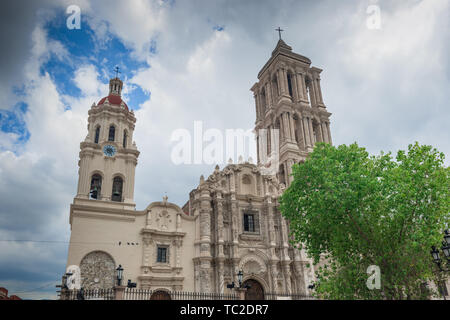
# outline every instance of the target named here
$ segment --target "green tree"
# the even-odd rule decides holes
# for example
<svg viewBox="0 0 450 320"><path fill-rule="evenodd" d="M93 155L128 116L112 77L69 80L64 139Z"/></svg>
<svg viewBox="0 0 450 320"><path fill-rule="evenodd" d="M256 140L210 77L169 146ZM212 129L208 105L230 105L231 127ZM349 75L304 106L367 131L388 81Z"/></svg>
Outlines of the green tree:
<svg viewBox="0 0 450 320"><path fill-rule="evenodd" d="M293 165L293 182L281 197L281 212L289 222L293 243L303 247L318 266L318 280L314 294L327 299L419 299L428 297L423 288L424 281L436 280L437 273L430 254L430 247L441 243L444 229L449 227L449 168L444 166L444 154L429 146L421 146L417 142L405 151L398 151L395 161L390 153L377 156L369 156L368 152L356 144L335 147L320 142L304 163ZM381 273L381 289L369 290L366 283L369 276L366 272L370 265L379 266Z"/></svg>

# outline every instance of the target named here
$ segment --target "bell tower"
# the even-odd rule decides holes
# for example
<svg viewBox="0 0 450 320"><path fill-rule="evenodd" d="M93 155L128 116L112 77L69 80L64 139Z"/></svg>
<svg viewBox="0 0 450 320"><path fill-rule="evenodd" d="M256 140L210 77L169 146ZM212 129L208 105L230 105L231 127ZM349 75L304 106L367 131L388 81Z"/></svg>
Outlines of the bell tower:
<svg viewBox="0 0 450 320"><path fill-rule="evenodd" d="M133 139L133 135L136 119L133 112L121 98L123 83L117 76L109 82L109 95L101 99L98 104L94 103L88 113L88 133L85 139L80 145L79 176L77 194L73 203L78 203L88 201L92 205L104 204L118 206L125 209L135 209L134 195L135 169L139 152Z"/></svg>
<svg viewBox="0 0 450 320"><path fill-rule="evenodd" d="M288 187L292 180L292 164L304 161L317 142L332 143L329 120L331 113L327 112L322 96L320 84L320 74L323 70L311 66L311 60L306 57L292 52L292 48L281 39L281 29L277 29L280 33L280 38L270 58L258 74L258 80L251 89L255 97L256 115L255 129L258 148L258 164L265 162L260 156L273 158L273 153L278 151L277 160L278 169L276 170L279 181ZM261 132L267 133L262 137Z"/></svg>

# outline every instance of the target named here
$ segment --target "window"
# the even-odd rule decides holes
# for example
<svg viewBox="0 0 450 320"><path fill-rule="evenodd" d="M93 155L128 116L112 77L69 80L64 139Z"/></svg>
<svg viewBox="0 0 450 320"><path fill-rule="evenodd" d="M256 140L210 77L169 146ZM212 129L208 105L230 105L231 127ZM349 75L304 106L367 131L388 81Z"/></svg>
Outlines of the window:
<svg viewBox="0 0 450 320"><path fill-rule="evenodd" d="M115 128L112 124L109 129L109 134L108 141L114 141L115 139Z"/></svg>
<svg viewBox="0 0 450 320"><path fill-rule="evenodd" d="M259 227L258 212L254 211L247 211L249 212L244 212L243 217L243 228L244 232L253 233L259 233Z"/></svg>
<svg viewBox="0 0 450 320"><path fill-rule="evenodd" d="M123 140L123 147L126 148L127 144L127 133L128 132L124 131Z"/></svg>
<svg viewBox="0 0 450 320"><path fill-rule="evenodd" d="M94 174L92 177L91 181L90 192L90 198L93 199L100 199L101 186L102 180L101 176L98 174Z"/></svg>
<svg viewBox="0 0 450 320"><path fill-rule="evenodd" d="M289 72L287 75L288 88L289 92L289 94L292 98L293 97L293 93L292 80L292 76Z"/></svg>
<svg viewBox="0 0 450 320"><path fill-rule="evenodd" d="M122 178L118 177L115 177L113 181L113 186L111 200L114 201L121 202L122 200L122 194L123 182Z"/></svg>
<svg viewBox="0 0 450 320"><path fill-rule="evenodd" d="M159 247L158 245L157 250L157 262L160 263L167 263L167 247Z"/></svg>
<svg viewBox="0 0 450 320"><path fill-rule="evenodd" d="M93 142L97 143L99 142L100 128L100 127L99 125L96 129L95 134L95 141Z"/></svg>
<svg viewBox="0 0 450 320"><path fill-rule="evenodd" d="M252 214L244 214L244 231L249 232L255 232L254 217L254 215Z"/></svg>

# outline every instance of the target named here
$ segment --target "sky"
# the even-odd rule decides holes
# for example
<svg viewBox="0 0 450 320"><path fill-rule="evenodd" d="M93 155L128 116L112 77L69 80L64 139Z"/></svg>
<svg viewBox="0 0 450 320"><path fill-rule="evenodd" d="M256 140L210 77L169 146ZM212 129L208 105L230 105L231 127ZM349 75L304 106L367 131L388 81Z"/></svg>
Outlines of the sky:
<svg viewBox="0 0 450 320"><path fill-rule="evenodd" d="M200 175L210 176L215 164L173 164L171 133L180 128L193 132L195 121L202 121L203 129L252 129L255 121L254 97L250 89L257 80L257 74L268 59L278 40L277 27L281 27L283 40L296 52L311 59L312 65L322 69L321 82L323 98L331 117L331 132L334 145L357 143L373 154L404 149L415 141L433 146L448 156L450 152L449 125L450 115L449 16L450 0L415 0L393 1L382 0L260 1L247 0L181 1L176 0L38 1L19 0L3 2L0 14L0 103L0 285L25 299L56 299L56 288L65 270L70 233L69 208L77 189L79 144L87 135L87 112L92 104L108 94L108 82L119 65L124 83L123 98L135 113L137 121L133 139L141 153L136 170L135 199L137 210L142 210L153 201L160 201L166 193L170 201L182 206L188 199L189 192L198 185ZM67 19L73 22L71 4L80 8L80 28L68 29Z"/></svg>

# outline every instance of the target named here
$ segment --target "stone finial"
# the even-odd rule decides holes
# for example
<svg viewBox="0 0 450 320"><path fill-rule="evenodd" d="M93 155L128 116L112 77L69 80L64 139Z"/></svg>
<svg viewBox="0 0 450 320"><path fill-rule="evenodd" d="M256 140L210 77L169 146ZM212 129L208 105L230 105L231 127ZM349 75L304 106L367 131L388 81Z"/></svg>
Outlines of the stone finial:
<svg viewBox="0 0 450 320"><path fill-rule="evenodd" d="M200 185L204 184L205 182L204 176L202 174L200 177Z"/></svg>
<svg viewBox="0 0 450 320"><path fill-rule="evenodd" d="M233 164L233 162L232 158L229 158L228 163L229 164Z"/></svg>
<svg viewBox="0 0 450 320"><path fill-rule="evenodd" d="M168 200L168 196L166 195L164 196L163 197L163 203L166 204L167 204Z"/></svg>
<svg viewBox="0 0 450 320"><path fill-rule="evenodd" d="M241 164L243 163L243 158L241 154L238 159L238 163Z"/></svg>
<svg viewBox="0 0 450 320"><path fill-rule="evenodd" d="M253 160L251 156L250 158L249 156L248 161L250 164L253 164Z"/></svg>
<svg viewBox="0 0 450 320"><path fill-rule="evenodd" d="M215 173L219 172L220 169L219 165L216 165L215 168Z"/></svg>

